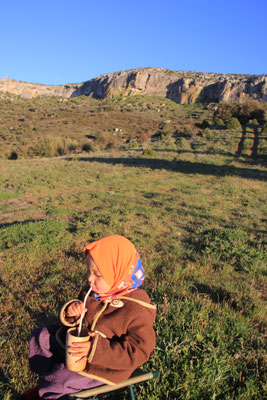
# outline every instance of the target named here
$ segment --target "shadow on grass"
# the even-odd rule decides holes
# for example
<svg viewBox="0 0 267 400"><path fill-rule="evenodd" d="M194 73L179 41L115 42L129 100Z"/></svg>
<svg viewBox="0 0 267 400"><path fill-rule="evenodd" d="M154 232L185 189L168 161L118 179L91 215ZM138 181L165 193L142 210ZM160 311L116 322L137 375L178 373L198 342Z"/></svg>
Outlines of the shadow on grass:
<svg viewBox="0 0 267 400"><path fill-rule="evenodd" d="M5 386L6 386L11 393L11 394L14 399L18 399L20 395L20 393L13 388L10 383L12 380L12 378L6 374L5 373L1 367L0 370L0 379L3 390Z"/></svg>
<svg viewBox="0 0 267 400"><path fill-rule="evenodd" d="M9 286L9 284L0 278L0 286L7 289L8 292L12 293L13 298L15 299L16 303L21 311L23 313L25 309L25 312L29 314L31 318L35 321L35 325L36 327L46 325L44 324L51 323L57 323L58 321L58 316L59 308L57 314L53 311L49 312L45 310L40 312L41 311L33 311L33 309L25 304L24 299L28 296L26 295L31 294L32 290L32 288L23 291L23 296L19 293L14 292ZM39 293L39 286L41 289L42 285L42 282L38 283L40 284L35 284L35 288L37 288ZM30 332L29 335L28 339L30 339ZM47 279L45 275L44 280Z"/></svg>
<svg viewBox="0 0 267 400"><path fill-rule="evenodd" d="M4 223L0 224L0 229L6 228L9 227L16 225L24 225L29 223L33 223L42 221L46 221L43 219L28 219L30 220L16 221L9 223Z"/></svg>
<svg viewBox="0 0 267 400"><path fill-rule="evenodd" d="M222 165L208 164L200 162L194 162L179 160L169 161L164 159L140 158L123 158L87 157L79 157L78 161L95 162L104 163L114 165L119 164L132 167L141 167L153 169L162 169L189 174L194 174L211 175L220 177L225 176L238 176L242 178L261 180L266 180L266 172L258 169L242 168L226 165ZM68 161L72 161L72 157L65 157L64 159Z"/></svg>
<svg viewBox="0 0 267 400"><path fill-rule="evenodd" d="M264 167L266 167L267 165L267 155L265 154L260 154L256 156L258 157L252 158L251 156L242 154L241 157L242 158L236 157L238 160L238 162L247 165L260 165Z"/></svg>
<svg viewBox="0 0 267 400"><path fill-rule="evenodd" d="M248 231L255 234L260 234L267 235L267 230L259 230L251 228L247 228ZM267 219L266 219L262 222L267 222ZM265 244L267 244L266 242Z"/></svg>
<svg viewBox="0 0 267 400"><path fill-rule="evenodd" d="M35 328L34 329L39 327L44 326L48 324L58 324L59 326L59 321L57 316L55 316L55 314L51 312L49 314L45 314L41 312L33 312L30 310L25 308L28 313L30 313L31 317L34 321L35 325ZM29 338L30 340L30 335Z"/></svg>
<svg viewBox="0 0 267 400"><path fill-rule="evenodd" d="M172 149L168 148L164 149L158 149L152 148L153 152L158 153L165 153L184 154L191 154L210 155L214 155L214 154L226 156L233 157L233 153L222 150L216 150L216 153L211 151L204 151L198 150L196 149L201 146L198 146L197 145L195 149L188 150L186 149ZM144 151L143 149L138 149L126 148L123 150L127 151L131 151L133 152L140 153Z"/></svg>
<svg viewBox="0 0 267 400"><path fill-rule="evenodd" d="M202 295L208 295L212 302L217 304L221 303L226 302L233 308L236 309L237 305L235 301L231 299L233 298L232 297L231 293L221 288L213 288L205 284L194 282L191 288L191 292L194 294L195 293Z"/></svg>

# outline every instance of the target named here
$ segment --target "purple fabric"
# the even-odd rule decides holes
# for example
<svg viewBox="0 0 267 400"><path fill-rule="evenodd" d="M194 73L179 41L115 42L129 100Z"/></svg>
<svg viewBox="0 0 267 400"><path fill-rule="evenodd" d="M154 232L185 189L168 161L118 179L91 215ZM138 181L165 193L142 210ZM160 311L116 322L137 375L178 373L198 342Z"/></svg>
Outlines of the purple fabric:
<svg viewBox="0 0 267 400"><path fill-rule="evenodd" d="M44 399L57 399L65 395L73 393L98 386L103 385L103 382L82 376L75 372L67 370L64 365L64 351L55 338L55 334L59 327L55 325L49 325L36 329L32 334L29 345L29 362L31 370L39 374L39 396Z"/></svg>

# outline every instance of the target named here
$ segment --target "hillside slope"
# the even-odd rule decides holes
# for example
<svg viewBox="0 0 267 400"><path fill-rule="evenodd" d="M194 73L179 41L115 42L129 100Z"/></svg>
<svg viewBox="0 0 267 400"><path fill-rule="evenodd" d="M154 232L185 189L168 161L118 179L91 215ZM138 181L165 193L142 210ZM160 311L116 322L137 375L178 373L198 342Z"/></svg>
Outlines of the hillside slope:
<svg viewBox="0 0 267 400"><path fill-rule="evenodd" d="M0 93L8 93L18 95L24 98L33 98L41 96L54 96L65 97L88 96L99 99L111 98L118 95L126 96L139 95L159 96L168 98L180 104L191 104L199 102L238 102L242 103L250 100L267 101L267 75L256 76L189 72L185 71L175 71L158 68L140 68L126 71L122 71L103 75L82 83L51 86L17 81L6 78L0 79Z"/></svg>

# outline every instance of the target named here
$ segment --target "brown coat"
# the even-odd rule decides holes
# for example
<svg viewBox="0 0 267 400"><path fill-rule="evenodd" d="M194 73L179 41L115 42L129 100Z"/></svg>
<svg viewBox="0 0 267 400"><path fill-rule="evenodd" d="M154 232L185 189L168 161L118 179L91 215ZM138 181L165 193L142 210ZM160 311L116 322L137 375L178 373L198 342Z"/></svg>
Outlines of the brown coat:
<svg viewBox="0 0 267 400"><path fill-rule="evenodd" d="M96 300L92 297L88 297L86 305L87 312L84 318L83 326L96 333L85 370L78 373L104 382L111 385L125 380L129 378L133 371L147 361L155 345L155 333L153 327L156 314L156 306L151 304L147 294L143 289L138 289L119 299L105 303ZM66 307L75 300L72 300L64 305L60 313L60 319L64 326L71 327L78 325L79 322L65 316ZM79 297L81 301L86 293L84 289Z"/></svg>

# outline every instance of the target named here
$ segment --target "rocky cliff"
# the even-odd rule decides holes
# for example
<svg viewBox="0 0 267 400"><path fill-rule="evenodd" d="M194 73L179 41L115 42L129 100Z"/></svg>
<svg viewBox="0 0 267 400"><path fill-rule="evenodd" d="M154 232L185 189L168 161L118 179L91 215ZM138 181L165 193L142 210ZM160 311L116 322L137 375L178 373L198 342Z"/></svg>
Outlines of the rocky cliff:
<svg viewBox="0 0 267 400"><path fill-rule="evenodd" d="M65 85L51 86L22 82L4 78L0 80L0 92L18 95L24 98L31 98L41 96L49 96L72 97L83 95L100 99L109 98L118 95L126 96L139 95L162 96L181 104L188 104L198 102L245 102L249 100L267 101L267 75L261 75L255 76L189 72L183 71L175 71L158 68L141 68L130 70L107 74L103 75L82 83Z"/></svg>

